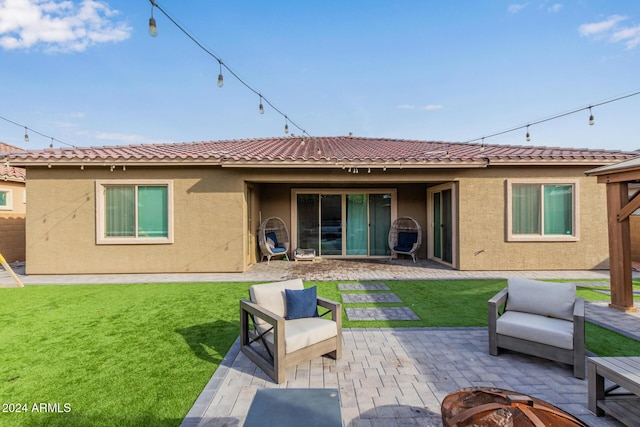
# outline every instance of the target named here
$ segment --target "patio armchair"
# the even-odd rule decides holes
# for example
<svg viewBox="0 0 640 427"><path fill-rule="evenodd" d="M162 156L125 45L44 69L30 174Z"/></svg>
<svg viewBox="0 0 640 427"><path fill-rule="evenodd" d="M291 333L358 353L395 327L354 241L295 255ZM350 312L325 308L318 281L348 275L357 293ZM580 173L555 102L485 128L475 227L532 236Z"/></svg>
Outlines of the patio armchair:
<svg viewBox="0 0 640 427"><path fill-rule="evenodd" d="M272 258L282 258L289 260L288 256L289 246L290 246L288 230L283 220L277 217L271 217L264 220L260 225L258 231L258 241L263 260L266 256L268 265L271 259Z"/></svg>
<svg viewBox="0 0 640 427"><path fill-rule="evenodd" d="M415 264L417 257L417 252L421 245L422 239L422 232L420 224L414 219L410 217L400 217L395 220L390 229L388 236L388 244L391 251L391 259L398 254L410 255Z"/></svg>
<svg viewBox="0 0 640 427"><path fill-rule="evenodd" d="M585 379L585 352L584 299L576 297L575 283L553 283L517 278L510 278L506 287L488 301L489 349L491 355L497 356L500 349L508 349L567 364L573 365L574 377L581 379ZM502 315L499 311L503 307Z"/></svg>
<svg viewBox="0 0 640 427"><path fill-rule="evenodd" d="M316 296L316 287L305 289L301 279L284 281L250 286L250 300L240 300L240 321L241 351L277 383L282 383L286 378L286 369L308 360L327 355L337 360L342 357L342 304ZM326 313L318 314L318 306L327 309ZM325 318L329 313L332 318Z"/></svg>

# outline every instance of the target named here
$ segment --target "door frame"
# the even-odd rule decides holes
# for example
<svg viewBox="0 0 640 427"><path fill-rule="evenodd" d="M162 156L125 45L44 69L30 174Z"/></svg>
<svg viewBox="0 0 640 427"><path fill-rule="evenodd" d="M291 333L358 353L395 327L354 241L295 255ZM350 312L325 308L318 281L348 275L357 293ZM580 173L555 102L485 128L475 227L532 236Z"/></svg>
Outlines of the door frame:
<svg viewBox="0 0 640 427"><path fill-rule="evenodd" d="M428 226L427 239L427 258L456 269L458 269L458 244L459 240L458 235L458 225L459 221L458 214L458 183L453 181L427 188L427 222ZM451 190L451 228L452 226L451 241L452 259L451 264L439 258L435 257L434 243L435 233L435 220L433 212L434 208L434 194L446 190Z"/></svg>
<svg viewBox="0 0 640 427"><path fill-rule="evenodd" d="M297 243L297 194L338 194L342 196L342 222L341 227L343 231L346 230L346 208L345 199L347 194L391 194L391 205L390 222L392 225L397 217L397 188L374 188L365 187L361 188L291 188L291 247L293 251L296 247ZM342 255L321 255L327 258L339 258L343 259L352 258L387 258L389 255L368 256L370 255L345 255L346 241L343 236Z"/></svg>

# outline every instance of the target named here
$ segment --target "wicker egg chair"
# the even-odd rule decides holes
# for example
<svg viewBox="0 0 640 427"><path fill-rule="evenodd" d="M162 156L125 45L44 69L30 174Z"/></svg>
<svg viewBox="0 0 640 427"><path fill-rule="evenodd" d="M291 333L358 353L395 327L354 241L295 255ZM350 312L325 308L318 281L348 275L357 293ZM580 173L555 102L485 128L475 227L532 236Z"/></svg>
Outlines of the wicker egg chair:
<svg viewBox="0 0 640 427"><path fill-rule="evenodd" d="M390 229L388 237L388 244L391 251L391 258L398 254L410 255L415 263L417 258L417 252L421 245L422 239L422 233L420 224L414 219L410 217L400 217L395 220Z"/></svg>
<svg viewBox="0 0 640 427"><path fill-rule="evenodd" d="M259 245L262 255L262 259L267 258L268 264L272 258L283 258L289 260L288 256L289 246L290 246L288 229L282 219L275 217L271 217L264 220L260 225L258 232Z"/></svg>

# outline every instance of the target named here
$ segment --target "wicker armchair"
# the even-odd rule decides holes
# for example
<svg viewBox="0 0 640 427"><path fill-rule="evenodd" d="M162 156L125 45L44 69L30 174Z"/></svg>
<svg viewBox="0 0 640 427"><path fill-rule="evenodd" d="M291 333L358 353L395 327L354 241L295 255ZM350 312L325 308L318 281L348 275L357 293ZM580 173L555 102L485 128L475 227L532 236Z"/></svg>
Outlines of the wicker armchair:
<svg viewBox="0 0 640 427"><path fill-rule="evenodd" d="M420 224L414 219L410 217L400 217L395 220L390 229L388 237L388 242L392 258L398 254L410 255L415 263L417 258L417 252L421 245L422 239L422 233Z"/></svg>
<svg viewBox="0 0 640 427"><path fill-rule="evenodd" d="M290 246L288 229L282 219L275 217L271 217L264 220L260 225L258 232L259 245L262 255L262 259L267 258L268 264L273 257L289 260L288 256L289 246Z"/></svg>

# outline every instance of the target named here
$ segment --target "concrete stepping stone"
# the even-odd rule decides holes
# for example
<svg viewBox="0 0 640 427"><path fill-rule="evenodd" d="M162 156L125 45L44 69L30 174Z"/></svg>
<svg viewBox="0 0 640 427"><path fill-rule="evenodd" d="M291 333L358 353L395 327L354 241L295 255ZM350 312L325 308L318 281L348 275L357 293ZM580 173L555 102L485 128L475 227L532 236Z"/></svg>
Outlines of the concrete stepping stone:
<svg viewBox="0 0 640 427"><path fill-rule="evenodd" d="M420 320L418 316L408 307L395 307L393 308L345 308L346 315L349 320L353 321L392 320Z"/></svg>
<svg viewBox="0 0 640 427"><path fill-rule="evenodd" d="M338 289L342 291L353 291L364 290L362 291L371 290L391 290L386 284L382 283L370 283L364 284L358 283L356 284L338 284Z"/></svg>
<svg viewBox="0 0 640 427"><path fill-rule="evenodd" d="M341 295L343 303L401 303L402 301L398 296L392 293L386 294L343 294Z"/></svg>

